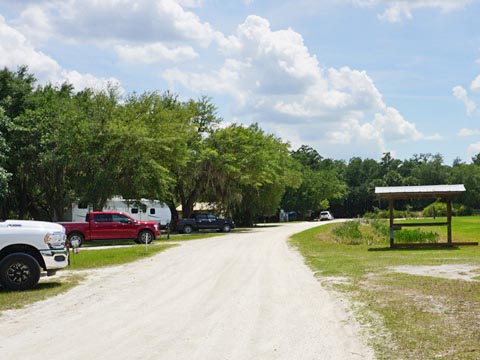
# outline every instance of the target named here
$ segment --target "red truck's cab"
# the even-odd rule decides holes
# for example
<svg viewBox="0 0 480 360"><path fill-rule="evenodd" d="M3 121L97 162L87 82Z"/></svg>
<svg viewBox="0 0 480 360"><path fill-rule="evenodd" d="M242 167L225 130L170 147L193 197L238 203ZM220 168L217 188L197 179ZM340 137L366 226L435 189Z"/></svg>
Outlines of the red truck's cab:
<svg viewBox="0 0 480 360"><path fill-rule="evenodd" d="M67 240L70 244L74 241L78 241L80 246L84 241L97 240L124 239L132 239L139 243L149 243L160 235L159 224L153 221L140 221L136 220L124 213L111 211L103 212L91 212L86 215L85 222L60 223L66 228Z"/></svg>

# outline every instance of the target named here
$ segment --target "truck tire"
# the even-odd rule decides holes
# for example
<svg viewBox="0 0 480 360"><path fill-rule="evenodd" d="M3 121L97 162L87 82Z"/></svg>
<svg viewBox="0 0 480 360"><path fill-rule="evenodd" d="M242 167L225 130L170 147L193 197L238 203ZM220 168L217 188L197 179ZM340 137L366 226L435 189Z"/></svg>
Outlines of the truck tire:
<svg viewBox="0 0 480 360"><path fill-rule="evenodd" d="M193 231L193 227L189 225L185 225L182 232L186 234L191 234Z"/></svg>
<svg viewBox="0 0 480 360"><path fill-rule="evenodd" d="M231 226L228 224L224 224L222 228L221 229L222 232L230 232L231 230Z"/></svg>
<svg viewBox="0 0 480 360"><path fill-rule="evenodd" d="M154 234L149 230L142 230L139 234L137 238L136 242L140 244L146 244L144 243L150 244L154 239Z"/></svg>
<svg viewBox="0 0 480 360"><path fill-rule="evenodd" d="M78 247L81 247L84 241L84 235L79 232L73 232L69 234L67 238L67 242L69 247L72 247L71 242L72 241L78 241L79 243Z"/></svg>
<svg viewBox="0 0 480 360"><path fill-rule="evenodd" d="M24 253L13 253L4 258L0 263L0 282L1 286L7 289L16 291L25 290L32 288L38 283L40 276L40 267L35 258L28 254Z"/></svg>

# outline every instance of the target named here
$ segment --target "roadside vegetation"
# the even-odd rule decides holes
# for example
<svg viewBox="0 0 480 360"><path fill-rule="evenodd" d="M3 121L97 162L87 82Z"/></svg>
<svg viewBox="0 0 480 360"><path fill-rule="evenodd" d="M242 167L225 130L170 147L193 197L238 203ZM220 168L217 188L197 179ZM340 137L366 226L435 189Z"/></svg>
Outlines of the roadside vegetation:
<svg viewBox="0 0 480 360"><path fill-rule="evenodd" d="M331 224L308 230L292 237L291 242L304 255L306 262L318 275L324 285L341 292L352 300L357 317L365 326L366 335L374 348L378 359L480 359L480 271L475 281L411 275L393 271L396 266L418 266L422 265L467 264L480 266L480 246L469 246L458 248L401 250L388 248L388 240L378 223L354 221L341 224ZM454 218L454 239L460 241L479 241L472 229L480 227L480 217ZM443 236L430 227L428 232L422 235L414 229L409 232L421 237L425 242L432 241L430 233L435 233L441 241Z"/></svg>

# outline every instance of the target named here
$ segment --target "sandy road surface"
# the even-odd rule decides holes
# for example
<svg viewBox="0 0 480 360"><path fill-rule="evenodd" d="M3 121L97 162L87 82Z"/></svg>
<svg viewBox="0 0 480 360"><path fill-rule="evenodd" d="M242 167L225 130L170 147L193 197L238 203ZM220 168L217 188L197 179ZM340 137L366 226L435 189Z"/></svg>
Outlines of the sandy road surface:
<svg viewBox="0 0 480 360"><path fill-rule="evenodd" d="M288 247L286 240L289 235L318 224L296 223L203 240L186 242L181 246L136 263L98 271L83 284L64 294L33 305L25 309L5 312L0 318L0 358L12 360L21 359L61 360L66 359L200 359L211 360L290 359L367 359L373 357L371 350L362 345L357 336L357 325L342 309L345 305L341 300L324 290L305 265L300 255Z"/></svg>

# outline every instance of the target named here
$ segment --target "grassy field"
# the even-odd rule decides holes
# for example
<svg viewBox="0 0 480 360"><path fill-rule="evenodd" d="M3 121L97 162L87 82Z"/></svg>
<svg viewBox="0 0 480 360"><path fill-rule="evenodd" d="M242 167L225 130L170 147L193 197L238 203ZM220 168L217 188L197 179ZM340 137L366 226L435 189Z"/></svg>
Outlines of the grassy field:
<svg viewBox="0 0 480 360"><path fill-rule="evenodd" d="M151 246L148 247L148 252L145 251L145 246L141 245L128 246L119 248L115 248L94 250L84 250L80 249L80 253L75 255L71 253L71 262L67 269L73 272L73 275L59 278L55 277L45 281L41 281L35 288L27 291L8 291L4 289L0 289L0 312L9 309L14 309L23 307L27 305L56 295L65 292L78 284L84 276L75 274L75 270L82 270L123 264L151 256L176 245L165 245Z"/></svg>
<svg viewBox="0 0 480 360"><path fill-rule="evenodd" d="M96 250L80 250L79 254L73 254L71 251L69 270L82 270L102 267L119 265L152 256L176 245L168 245L150 245L146 250L144 245L138 245Z"/></svg>
<svg viewBox="0 0 480 360"><path fill-rule="evenodd" d="M462 241L469 242L479 242L480 236L480 216L467 216L463 217L452 217L452 236L454 243L455 241L462 242ZM446 226L428 227L428 230L433 231L439 234L441 242L447 242L447 230ZM448 219L442 217L434 219L430 218L414 219L405 220L405 222L421 223L426 222L446 222ZM397 222L401 224L402 220Z"/></svg>
<svg viewBox="0 0 480 360"><path fill-rule="evenodd" d="M312 229L296 235L291 239L291 243L299 249L304 256L308 265L317 273L323 284L343 293L351 299L359 321L366 325L367 336L379 359L480 359L480 281L454 280L435 277L410 275L393 271L392 267L406 265L472 264L480 267L480 246L471 246L458 248L402 250L388 248L388 238L378 233L372 225L358 223L353 225L332 224ZM480 217L454 218L454 240L459 241L478 241L476 235L480 229ZM443 226L440 231L447 232ZM480 271L476 279L480 280Z"/></svg>

